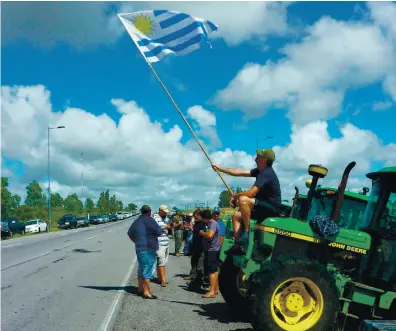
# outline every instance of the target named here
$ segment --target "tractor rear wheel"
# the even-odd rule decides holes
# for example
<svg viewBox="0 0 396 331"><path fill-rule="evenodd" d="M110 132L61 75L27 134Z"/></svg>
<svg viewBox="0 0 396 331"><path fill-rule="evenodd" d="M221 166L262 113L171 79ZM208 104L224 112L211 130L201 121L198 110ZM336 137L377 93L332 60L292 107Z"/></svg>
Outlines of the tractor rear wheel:
<svg viewBox="0 0 396 331"><path fill-rule="evenodd" d="M269 270L258 274L249 290L249 298L251 302L252 316L252 325L254 330L277 331L283 330L290 331L303 331L307 330L318 331L327 331L333 328L334 322L338 307L338 293L333 276L327 270L325 266L313 261L290 259L271 263Z"/></svg>
<svg viewBox="0 0 396 331"><path fill-rule="evenodd" d="M241 269L234 265L232 256L228 256L222 265L220 269L219 276L219 289L225 301L233 314L244 320L249 320L250 313L249 306L249 302L247 296L247 291L245 287L244 279L244 275Z"/></svg>

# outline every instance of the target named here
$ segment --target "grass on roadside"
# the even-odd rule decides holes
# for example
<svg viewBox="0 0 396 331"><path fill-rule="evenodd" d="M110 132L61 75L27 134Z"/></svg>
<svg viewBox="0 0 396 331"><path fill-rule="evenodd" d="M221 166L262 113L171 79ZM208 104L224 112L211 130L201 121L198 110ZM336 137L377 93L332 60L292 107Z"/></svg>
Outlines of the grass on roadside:
<svg viewBox="0 0 396 331"><path fill-rule="evenodd" d="M18 238L29 236L36 235L40 234L49 233L49 230L48 232L32 233L30 233L26 232L25 235L22 235L18 233L13 234L13 236L12 237L6 236L8 237L1 237L1 240L9 240L13 239ZM56 224L55 227L52 228L50 232L64 231L65 230L56 227Z"/></svg>

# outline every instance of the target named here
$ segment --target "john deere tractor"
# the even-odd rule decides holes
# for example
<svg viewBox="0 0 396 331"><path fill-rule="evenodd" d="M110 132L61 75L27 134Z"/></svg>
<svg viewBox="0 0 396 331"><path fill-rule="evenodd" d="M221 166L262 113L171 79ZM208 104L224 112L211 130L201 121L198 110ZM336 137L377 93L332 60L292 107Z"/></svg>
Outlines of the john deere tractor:
<svg viewBox="0 0 396 331"><path fill-rule="evenodd" d="M396 167L385 168L367 175L374 183L363 214L353 229L338 227L345 189L349 173L356 163L353 162L346 167L340 186L335 193L335 202L330 214L318 216L309 213L319 180L327 175L327 169L321 166L311 165L307 171L313 177L306 200L301 211L299 219L279 217L251 221L248 246L243 247L243 255L230 255L226 253L233 244L233 238L227 234L222 247L220 257L223 262L219 277L219 286L224 299L234 312L249 319L254 329L270 331L275 330L301 331L306 330L332 330L340 320L343 324L353 319L358 325L362 319L382 319L395 320L396 313ZM336 234L326 232L329 225L337 228Z"/></svg>

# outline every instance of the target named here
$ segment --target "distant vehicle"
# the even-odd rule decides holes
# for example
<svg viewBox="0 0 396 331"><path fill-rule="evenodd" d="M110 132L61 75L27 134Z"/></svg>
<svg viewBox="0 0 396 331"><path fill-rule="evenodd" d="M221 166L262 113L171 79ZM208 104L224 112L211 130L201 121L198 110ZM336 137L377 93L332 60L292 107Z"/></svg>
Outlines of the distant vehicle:
<svg viewBox="0 0 396 331"><path fill-rule="evenodd" d="M62 218L58 220L57 227L59 228L68 229L77 228L77 220L74 214L67 214L62 217Z"/></svg>
<svg viewBox="0 0 396 331"><path fill-rule="evenodd" d="M89 218L90 225L91 224L99 224L99 220L97 219L100 218L96 215L92 215L92 213Z"/></svg>
<svg viewBox="0 0 396 331"><path fill-rule="evenodd" d="M122 220L126 218L125 215L125 213L121 211L120 211L116 213L117 218L120 220Z"/></svg>
<svg viewBox="0 0 396 331"><path fill-rule="evenodd" d="M107 214L101 214L98 216L98 220L100 224L101 224L105 223L109 221L109 216L108 218Z"/></svg>
<svg viewBox="0 0 396 331"><path fill-rule="evenodd" d="M118 218L116 214L111 214L109 217L109 221L112 222L114 222L118 220Z"/></svg>
<svg viewBox="0 0 396 331"><path fill-rule="evenodd" d="M16 233L20 233L18 234L24 235L26 230L25 229L25 223L23 222L19 222L16 217L7 217L9 218L2 219L1 222L1 236L7 236L11 237Z"/></svg>
<svg viewBox="0 0 396 331"><path fill-rule="evenodd" d="M77 227L85 227L89 226L89 222L87 217L78 217L77 220Z"/></svg>
<svg viewBox="0 0 396 331"><path fill-rule="evenodd" d="M48 227L46 223L42 220L40 219L37 219L28 221L24 224L26 225L25 230L25 231L29 233L35 233L46 232L48 231Z"/></svg>

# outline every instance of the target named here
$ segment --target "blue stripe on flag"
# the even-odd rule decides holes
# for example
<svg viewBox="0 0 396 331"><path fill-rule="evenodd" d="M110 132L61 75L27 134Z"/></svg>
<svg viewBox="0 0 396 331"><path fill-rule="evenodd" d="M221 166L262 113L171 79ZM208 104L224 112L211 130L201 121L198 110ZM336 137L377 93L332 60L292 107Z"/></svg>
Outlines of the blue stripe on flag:
<svg viewBox="0 0 396 331"><path fill-rule="evenodd" d="M201 27L203 30L203 34L207 37L207 33L204 26L202 22L196 21L193 22L193 23L179 30L159 38L155 39L141 39L138 43L139 46L145 46L151 43L158 43L165 44L178 39L190 33L196 29L196 28Z"/></svg>
<svg viewBox="0 0 396 331"><path fill-rule="evenodd" d="M210 21L206 21L209 26L210 27L212 31L216 31L217 30L217 26L215 25Z"/></svg>
<svg viewBox="0 0 396 331"><path fill-rule="evenodd" d="M183 43L176 46L172 47L163 46L163 45L155 47L154 49L150 51L144 52L144 55L149 58L149 57L153 57L157 55L166 49L170 50L176 53L182 51L188 47L194 44L198 44L203 38L204 40L204 35L201 33L195 36L187 41Z"/></svg>
<svg viewBox="0 0 396 331"><path fill-rule="evenodd" d="M167 10L154 10L153 12L154 16L158 16L167 12L169 11Z"/></svg>
<svg viewBox="0 0 396 331"><path fill-rule="evenodd" d="M178 23L182 21L187 18L189 18L192 16L182 13L178 13L178 14L166 19L160 23L161 28L164 29L170 26Z"/></svg>

